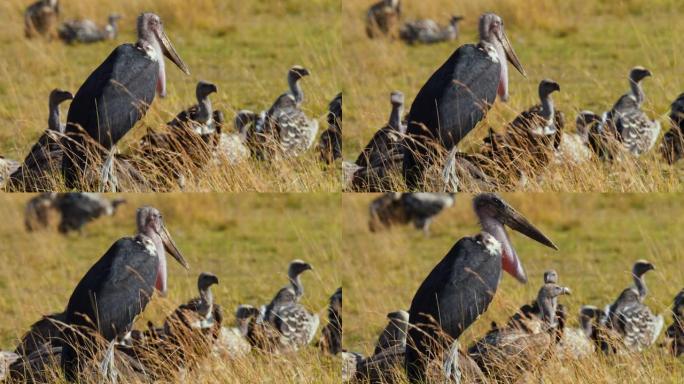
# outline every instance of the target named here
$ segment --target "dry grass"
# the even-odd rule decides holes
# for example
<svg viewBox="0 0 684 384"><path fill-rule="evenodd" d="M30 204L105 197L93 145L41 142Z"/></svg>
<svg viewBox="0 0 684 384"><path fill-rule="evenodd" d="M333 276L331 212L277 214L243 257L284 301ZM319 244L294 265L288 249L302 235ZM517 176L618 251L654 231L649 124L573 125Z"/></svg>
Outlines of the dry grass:
<svg viewBox="0 0 684 384"><path fill-rule="evenodd" d="M0 28L0 122L4 128L0 131L0 153L9 158L22 160L31 146L46 127L48 92L57 87L75 92L85 79L117 45L135 40L135 19L141 11L154 11L162 17L168 35L191 70L192 76L185 76L171 64L167 65L167 99L157 98L145 118L118 144L123 153L140 139L148 127L159 130L181 110L195 103L195 84L201 79L216 83L220 91L212 97L214 108L222 110L232 130L232 120L237 109L250 109L258 112L269 107L276 97L287 89L286 74L291 65L299 64L309 68L312 74L302 82L306 98L303 108L310 117L318 118L322 128L327 129L324 118L329 100L341 90L336 69L340 4L333 0L267 2L259 1L250 2L209 0L187 1L138 0L62 2L62 13L65 19L84 17L103 23L110 12L120 12L125 16L120 22L121 33L117 40L90 45L68 46L56 41L28 40L23 37L23 10L27 2L23 0L8 0L0 4L3 23ZM210 169L185 187L185 191L339 191L339 174L335 169L327 170L318 163L316 148L301 158L270 166L264 166L253 161L234 168L224 163ZM62 113L65 120L66 110L63 106Z"/></svg>
<svg viewBox="0 0 684 384"><path fill-rule="evenodd" d="M577 314L581 305L590 304L601 306L609 303L630 283L630 269L635 259L644 258L654 263L657 269L646 276L650 292L645 304L666 317L666 325L672 323L670 309L674 295L682 288L684 259L683 240L678 234L683 223L680 196L663 194L531 194L504 195L506 199L552 239L559 248L557 252L542 246L514 232L509 233L531 281L523 286L506 274L488 311L468 329L460 339L461 346L465 348L484 335L491 321L504 321L521 305L536 297L544 271L553 267L559 274L560 283L571 288L574 294L559 299L569 310L571 327L578 327ZM346 194L342 197L345 210L343 215L344 253L355 257L342 259L342 278L345 289L345 348L367 354L372 353L378 335L385 325L387 312L408 308L413 295L424 278L460 237L476 234L479 229L471 207L470 195L458 195L455 206L437 217L432 226L429 239L412 227L395 228L387 232L370 233L367 227L367 205L376 195ZM553 360L531 382L575 383L580 382L611 383L678 383L684 373L684 365L666 354L662 348L652 348L643 354L612 358L600 356L576 362L560 362Z"/></svg>
<svg viewBox="0 0 684 384"><path fill-rule="evenodd" d="M559 82L562 91L554 95L557 107L565 113L570 132L574 130L576 112L588 109L600 113L610 108L620 95L628 90L627 75L632 66L641 65L650 69L655 75L644 82L646 101L644 108L651 117L660 120L664 130L669 129L668 113L670 104L681 91L680 73L682 49L675 43L684 30L679 20L682 16L681 4L675 0L589 1L537 0L533 1L511 0L500 1L480 0L453 1L445 0L431 0L418 3L404 2L404 18L432 17L443 23L453 14L465 15L459 41L429 46L410 47L398 41L367 39L364 30L364 13L370 1L350 0L343 3L344 50L340 72L345 94L345 158L354 160L375 131L386 123L390 111L389 94L393 89L405 92L408 109L414 96L432 73L441 65L458 46L476 41L478 16L485 11L497 12L504 19L508 35L529 76L527 80L511 69L510 99L508 103L497 102L481 125L460 144L461 150L472 151L478 146L490 126L499 131L521 111L538 102L537 87L541 79L550 78ZM521 189L531 191L681 191L684 174L681 164L671 168L654 152L637 159L629 159L618 164L607 165L595 160L581 166L551 166L542 181L533 180ZM400 177L394 182L395 189L406 189Z"/></svg>
<svg viewBox="0 0 684 384"><path fill-rule="evenodd" d="M4 219L0 225L0 349L12 351L18 338L42 315L62 310L79 279L116 239L133 233L135 208L148 203L160 209L171 234L191 266L191 270L186 272L174 262L169 261L169 291L167 297L154 297L136 324L142 328L148 319L159 325L163 318L180 304L197 295L196 278L201 271L211 271L219 277L221 283L213 288L216 302L224 308L224 315L229 325L234 322L233 312L238 304L249 303L259 305L270 300L277 289L287 283L286 270L288 262L298 257L309 262L316 268L302 277L305 288L304 305L321 316L322 324L326 324L326 309L329 296L340 284L339 270L335 267L340 253L339 236L329 236L340 232L339 195L331 194L284 195L254 194L188 194L124 195L128 202L114 218L103 218L88 225L81 235L60 236L55 230L27 233L23 226L23 207L30 195L4 195L0 200L0 214ZM236 361L210 359L202 363L204 369L191 372L186 380L201 383L330 383L339 381L339 366L337 362L323 355L312 345L295 355L273 356L253 354L244 359Z"/></svg>

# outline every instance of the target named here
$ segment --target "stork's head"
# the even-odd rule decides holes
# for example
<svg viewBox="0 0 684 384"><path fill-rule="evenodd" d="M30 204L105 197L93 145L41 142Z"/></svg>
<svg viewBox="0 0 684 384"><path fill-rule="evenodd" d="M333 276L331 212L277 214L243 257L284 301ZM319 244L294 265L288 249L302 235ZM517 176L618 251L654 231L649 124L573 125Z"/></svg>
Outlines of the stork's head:
<svg viewBox="0 0 684 384"><path fill-rule="evenodd" d="M309 70L300 65L296 65L291 68L290 69L288 73L288 79L290 79L294 81L297 81L303 77L307 76L311 75L310 74Z"/></svg>
<svg viewBox="0 0 684 384"><path fill-rule="evenodd" d="M49 103L50 107L53 107L58 105L67 100L69 100L73 99L73 95L70 92L59 89L55 89L53 90L52 90L49 96Z"/></svg>
<svg viewBox="0 0 684 384"><path fill-rule="evenodd" d="M198 278L198 283L197 281L199 291L205 291L210 287L215 284L219 284L219 281L217 276L212 273L206 272L201 272Z"/></svg>
<svg viewBox="0 0 684 384"><path fill-rule="evenodd" d="M652 75L650 71L643 67L639 66L633 68L630 72L630 73L629 77L631 81L638 83L642 80L647 77L649 77Z"/></svg>
<svg viewBox="0 0 684 384"><path fill-rule="evenodd" d="M505 230L504 225L540 243L556 250L558 249L555 244L525 218L499 196L492 193L484 193L476 196L473 201L475 211L480 221L483 231L488 233L494 237L502 246L502 268L522 283L527 283L527 276L519 258L514 249L508 235Z"/></svg>
<svg viewBox="0 0 684 384"><path fill-rule="evenodd" d="M209 95L218 91L217 85L206 81L202 80L197 83L196 89L196 96L199 101L203 100Z"/></svg>
<svg viewBox="0 0 684 384"><path fill-rule="evenodd" d="M156 286L160 292L165 293L167 280L166 259L165 251L170 253L184 268L189 269L188 263L181 254L163 223L163 219L161 214L156 208L149 206L145 206L138 209L137 214L137 222L138 232L145 235L153 241L158 248L159 266L157 281Z"/></svg>
<svg viewBox="0 0 684 384"><path fill-rule="evenodd" d="M642 259L638 260L637 260L633 266L632 273L635 277L641 277L647 272L655 269L654 265L647 261Z"/></svg>
<svg viewBox="0 0 684 384"><path fill-rule="evenodd" d="M161 20L159 16L153 13L143 13L138 18L137 25L138 41L138 45L142 45L145 50L149 53L150 48L153 52L153 58L159 63L159 74L157 88L158 93L163 98L166 94L166 78L162 54L170 60L186 74L190 74L189 69L185 63L179 56L166 34Z"/></svg>
<svg viewBox="0 0 684 384"><path fill-rule="evenodd" d="M498 91L499 96L503 101L507 101L508 97L508 76L507 61L509 61L522 75L526 77L526 73L521 64L504 30L503 20L497 15L493 13L485 13L480 17L479 26L480 44L484 46L493 47L496 51L501 68L500 79Z"/></svg>
<svg viewBox="0 0 684 384"><path fill-rule="evenodd" d="M294 279L299 275L305 271L313 269L311 265L301 260L297 259L291 262L288 269L288 276L292 279Z"/></svg>

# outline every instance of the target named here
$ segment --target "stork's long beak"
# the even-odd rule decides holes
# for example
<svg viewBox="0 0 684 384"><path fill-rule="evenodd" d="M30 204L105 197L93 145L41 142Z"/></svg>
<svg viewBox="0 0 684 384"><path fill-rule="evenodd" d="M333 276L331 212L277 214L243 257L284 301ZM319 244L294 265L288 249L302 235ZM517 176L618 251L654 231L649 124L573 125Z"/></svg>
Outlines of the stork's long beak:
<svg viewBox="0 0 684 384"><path fill-rule="evenodd" d="M526 79L527 77L526 73L519 60L504 30L501 31L502 39L501 37L500 41L505 52L507 59Z"/></svg>
<svg viewBox="0 0 684 384"><path fill-rule="evenodd" d="M185 63L180 57L173 46L169 39L163 30L159 30L156 34L161 44L164 55L176 65L187 75L191 74L190 73L189 69Z"/></svg>
<svg viewBox="0 0 684 384"><path fill-rule="evenodd" d="M505 210L501 214L501 218L504 223L512 229L548 247L558 250L557 246L538 229L525 218L525 217L510 206L506 206Z"/></svg>
<svg viewBox="0 0 684 384"><path fill-rule="evenodd" d="M189 266L187 262L184 258L181 253L178 249L165 226L162 225L162 233L160 234L165 250L171 254L185 269L189 269Z"/></svg>

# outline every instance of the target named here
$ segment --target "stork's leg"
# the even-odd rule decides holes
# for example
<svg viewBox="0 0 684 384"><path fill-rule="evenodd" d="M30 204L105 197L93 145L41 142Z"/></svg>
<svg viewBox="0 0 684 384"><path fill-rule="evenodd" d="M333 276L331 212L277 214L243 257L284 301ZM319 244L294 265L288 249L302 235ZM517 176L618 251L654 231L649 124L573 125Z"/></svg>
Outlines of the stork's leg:
<svg viewBox="0 0 684 384"><path fill-rule="evenodd" d="M443 362L443 367L444 383L449 383L460 384L462 377L462 373L459 366L459 352L460 346L458 340L454 340L449 349L448 353Z"/></svg>
<svg viewBox="0 0 684 384"><path fill-rule="evenodd" d="M116 338L109 342L107 350L103 359L100 365L99 373L100 373L98 382L102 384L116 384L118 381L118 371L115 366L115 354L114 354L116 345L118 342Z"/></svg>
<svg viewBox="0 0 684 384"><path fill-rule="evenodd" d="M109 152L101 171L101 181L99 189L99 192L105 192L107 191L116 192L118 188L118 181L114 171L114 164L115 156L118 151L116 146L113 146Z"/></svg>
<svg viewBox="0 0 684 384"><path fill-rule="evenodd" d="M455 148L450 151L446 162L444 167L442 171L442 192L457 192L459 185L459 178L457 170L457 158L456 160L458 150Z"/></svg>

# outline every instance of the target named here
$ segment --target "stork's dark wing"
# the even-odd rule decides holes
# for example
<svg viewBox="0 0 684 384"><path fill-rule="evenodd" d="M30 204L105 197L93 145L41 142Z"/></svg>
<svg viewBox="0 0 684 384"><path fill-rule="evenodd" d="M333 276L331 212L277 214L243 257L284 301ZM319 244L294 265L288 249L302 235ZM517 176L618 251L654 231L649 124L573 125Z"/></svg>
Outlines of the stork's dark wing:
<svg viewBox="0 0 684 384"><path fill-rule="evenodd" d="M437 345L447 349L449 340L440 339L432 319L437 322L442 331L455 339L476 320L478 316L485 312L497 289L501 273L501 257L487 252L482 242L478 241L478 237L468 237L460 239L444 258L433 269L418 289L412 301L409 313L409 328L406 351L406 364L410 378L421 379L425 373L425 354L429 353L430 345Z"/></svg>
<svg viewBox="0 0 684 384"><path fill-rule="evenodd" d="M138 238L122 238L114 243L101 259L96 262L81 280L72 294L66 310L66 322L70 324L89 326L93 324L98 324L100 333L109 341L120 333L128 331L136 316L142 312L150 299L157 276L158 258L152 254Z"/></svg>
<svg viewBox="0 0 684 384"><path fill-rule="evenodd" d="M67 133L77 132L76 126L80 126L92 137L108 149L124 136L145 114L155 95L158 76L159 64L146 56L144 52L129 43L117 47L103 63L90 75L77 92L70 106L67 118Z"/></svg>
<svg viewBox="0 0 684 384"><path fill-rule="evenodd" d="M458 241L449 252L431 272L417 291L412 301L410 312L410 324L416 324L415 320L420 320L420 313L428 314L438 320L442 328L451 336L456 338L481 314L485 311L492 299L498 286L501 273L501 258L488 253L482 243L472 237L467 237Z"/></svg>
<svg viewBox="0 0 684 384"><path fill-rule="evenodd" d="M465 45L457 49L447 61L432 75L419 92L412 104L408 119L409 121L408 134L421 134L422 129L415 123L423 124L435 138L439 138L440 142L448 149L455 145L473 129L485 115L486 111L495 102L500 76L500 64L492 61L485 52L474 45Z"/></svg>

